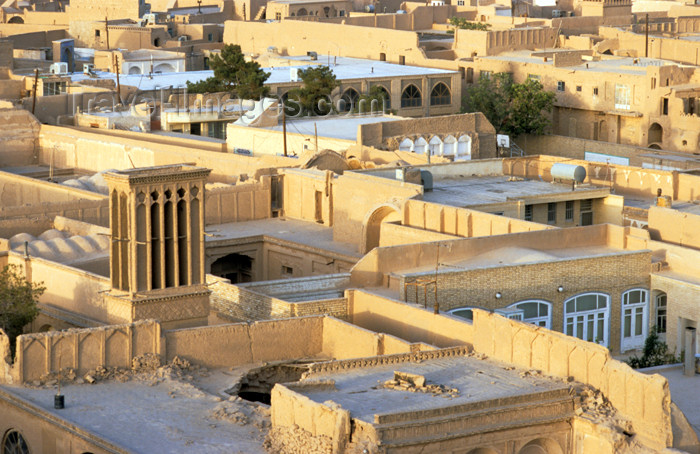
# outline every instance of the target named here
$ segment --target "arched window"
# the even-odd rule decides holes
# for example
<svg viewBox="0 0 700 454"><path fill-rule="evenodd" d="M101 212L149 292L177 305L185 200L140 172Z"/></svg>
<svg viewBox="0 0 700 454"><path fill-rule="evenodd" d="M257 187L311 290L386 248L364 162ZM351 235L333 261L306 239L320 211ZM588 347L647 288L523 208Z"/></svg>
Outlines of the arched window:
<svg viewBox="0 0 700 454"><path fill-rule="evenodd" d="M595 342L608 347L609 339L609 296L602 293L587 293L576 296L565 301L564 332L568 335L591 342Z"/></svg>
<svg viewBox="0 0 700 454"><path fill-rule="evenodd" d="M551 304L547 302L539 300L528 300L520 302L508 306L509 309L518 309L523 311L523 316L522 321L546 328L551 330Z"/></svg>
<svg viewBox="0 0 700 454"><path fill-rule="evenodd" d="M344 102L339 103L339 110L343 112L350 112L357 108L359 100L359 94L356 90L352 88L348 88L341 97L341 100Z"/></svg>
<svg viewBox="0 0 700 454"><path fill-rule="evenodd" d="M466 135L459 136L457 147L457 155L456 153L455 161L467 160L471 160L471 150L472 140L470 136Z"/></svg>
<svg viewBox="0 0 700 454"><path fill-rule="evenodd" d="M451 104L451 94L449 89L444 83L440 82L434 86L431 92L430 101L431 106L440 105L447 105Z"/></svg>
<svg viewBox="0 0 700 454"><path fill-rule="evenodd" d="M309 14L305 8L300 8L297 13L298 16L305 16Z"/></svg>
<svg viewBox="0 0 700 454"><path fill-rule="evenodd" d="M658 333L666 333L667 323L667 293L660 293L655 297L656 317L656 327Z"/></svg>
<svg viewBox="0 0 700 454"><path fill-rule="evenodd" d="M403 91L401 98L401 108L422 107L422 95L419 89L415 85L411 84L406 87Z"/></svg>
<svg viewBox="0 0 700 454"><path fill-rule="evenodd" d="M29 454L30 452L29 448L25 440L22 435L18 431L14 430L9 430L6 434L3 440L2 447L2 454Z"/></svg>
<svg viewBox="0 0 700 454"><path fill-rule="evenodd" d="M443 156L454 156L456 152L457 146L457 140L453 135L449 135L444 139L443 150Z"/></svg>
<svg viewBox="0 0 700 454"><path fill-rule="evenodd" d="M437 136L433 136L429 142L429 152L431 156L438 156L442 155L442 140Z"/></svg>
<svg viewBox="0 0 700 454"><path fill-rule="evenodd" d="M447 313L461 318L471 322L473 321L473 314L472 307L462 307L460 308L456 308L448 311Z"/></svg>
<svg viewBox="0 0 700 454"><path fill-rule="evenodd" d="M367 106L363 106L361 112L385 112L391 108L391 99L390 95L388 91L384 86L379 85L375 85L370 88L369 93L369 97L371 100L371 105Z"/></svg>
<svg viewBox="0 0 700 454"><path fill-rule="evenodd" d="M643 347L648 331L648 291L644 289L634 289L625 292L622 296L622 320L621 343L621 351L625 351Z"/></svg>

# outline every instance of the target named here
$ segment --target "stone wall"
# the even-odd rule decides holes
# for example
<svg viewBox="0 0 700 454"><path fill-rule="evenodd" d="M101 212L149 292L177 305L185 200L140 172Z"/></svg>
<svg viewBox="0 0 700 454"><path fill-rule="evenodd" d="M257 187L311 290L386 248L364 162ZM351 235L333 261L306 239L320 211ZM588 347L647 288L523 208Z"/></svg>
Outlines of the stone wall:
<svg viewBox="0 0 700 454"><path fill-rule="evenodd" d="M160 325L154 321L141 321L135 323L94 328L29 334L18 336L15 362L1 378L3 383L21 383L35 380L46 374L67 368L73 368L79 376L98 367L116 367L131 368L132 358L148 353L161 354L161 340Z"/></svg>

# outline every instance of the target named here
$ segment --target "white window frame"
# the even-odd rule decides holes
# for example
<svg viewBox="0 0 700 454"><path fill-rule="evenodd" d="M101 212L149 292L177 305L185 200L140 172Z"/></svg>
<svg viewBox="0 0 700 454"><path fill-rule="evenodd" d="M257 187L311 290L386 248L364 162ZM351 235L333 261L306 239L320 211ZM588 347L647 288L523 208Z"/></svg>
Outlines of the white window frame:
<svg viewBox="0 0 700 454"><path fill-rule="evenodd" d="M513 309L519 309L525 311L520 306L524 304L532 304L534 303L546 306L547 310L547 315L545 316L539 315L542 307L538 307L538 317L525 318L524 315L522 321L528 323L532 324L549 329L551 329L552 313L552 304L546 301L542 300L533 299L531 300L525 300L512 304L506 308Z"/></svg>
<svg viewBox="0 0 700 454"><path fill-rule="evenodd" d="M615 110L631 110L632 94L631 87L626 84L615 84L614 99Z"/></svg>
<svg viewBox="0 0 700 454"><path fill-rule="evenodd" d="M665 335L667 331L668 327L668 297L666 292L660 292L654 297L655 305L655 323L657 331L661 335ZM660 316L659 311L660 307L663 307L663 311L664 327L663 331L659 331L660 327L659 324L659 320ZM663 306L659 306L659 301L663 298L664 302Z"/></svg>
<svg viewBox="0 0 700 454"><path fill-rule="evenodd" d="M643 288L636 288L625 291L622 295L621 310L620 345L621 352L642 348L648 334L649 302L649 291ZM634 292L639 292L643 299L640 303L629 304L629 296ZM642 322L641 330L637 331L641 334L634 335L634 331L637 327L637 315L641 309ZM625 336L625 328L628 321L631 323L630 330L631 336Z"/></svg>
<svg viewBox="0 0 700 454"><path fill-rule="evenodd" d="M459 318L459 319L468 323L472 323L473 321L473 317L471 320L456 314L454 313L461 311L477 309L481 309L481 308L469 306L465 306L463 307L455 308L447 311L447 314L453 315L455 317ZM472 318L473 316L473 311L472 313Z"/></svg>
<svg viewBox="0 0 700 454"><path fill-rule="evenodd" d="M595 342L607 347L609 345L610 329L610 295L600 292L588 292L573 296L564 302L564 317L563 332L568 335L584 340ZM568 312L568 303L575 300L588 295L594 295L605 299L605 308L597 308L593 310ZM593 329L595 330L596 322L603 321L603 339L598 339L588 334L588 327L589 323L594 323ZM571 323L572 330L570 332L566 327ZM582 331L579 334L579 325Z"/></svg>

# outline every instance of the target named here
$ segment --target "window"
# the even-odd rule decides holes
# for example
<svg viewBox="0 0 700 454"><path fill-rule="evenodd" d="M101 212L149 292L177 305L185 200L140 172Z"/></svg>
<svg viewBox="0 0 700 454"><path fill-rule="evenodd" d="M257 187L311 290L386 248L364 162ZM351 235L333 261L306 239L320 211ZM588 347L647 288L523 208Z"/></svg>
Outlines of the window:
<svg viewBox="0 0 700 454"><path fill-rule="evenodd" d="M447 105L451 104L451 94L448 87L444 83L440 82L441 83L436 84L431 92L430 105Z"/></svg>
<svg viewBox="0 0 700 454"><path fill-rule="evenodd" d="M466 83L470 83L469 84L473 83L474 79L474 72L473 68L467 68L466 73Z"/></svg>
<svg viewBox="0 0 700 454"><path fill-rule="evenodd" d="M399 64L401 65L405 65L405 56L401 55L399 57Z"/></svg>
<svg viewBox="0 0 700 454"><path fill-rule="evenodd" d="M518 308L508 307L509 308L497 309L494 312L502 316L512 320L523 321L524 316L523 315L524 311Z"/></svg>
<svg viewBox="0 0 700 454"><path fill-rule="evenodd" d="M666 333L667 327L667 296L665 293L661 293L656 296L656 327L658 333Z"/></svg>
<svg viewBox="0 0 700 454"><path fill-rule="evenodd" d="M593 225L593 216L592 199L586 199L580 201L580 225L583 226Z"/></svg>
<svg viewBox="0 0 700 454"><path fill-rule="evenodd" d="M486 71L482 70L481 72L480 70L480 78L490 79L492 74L492 71Z"/></svg>
<svg viewBox="0 0 700 454"><path fill-rule="evenodd" d="M526 300L507 307L513 309L518 309L522 311L522 321L546 328L551 330L551 304L540 300Z"/></svg>
<svg viewBox="0 0 700 454"><path fill-rule="evenodd" d="M275 15L275 20L280 21L281 21L281 12L276 12Z"/></svg>
<svg viewBox="0 0 700 454"><path fill-rule="evenodd" d="M226 139L226 128L227 122L209 122L207 126L207 136L213 138L222 139Z"/></svg>
<svg viewBox="0 0 700 454"><path fill-rule="evenodd" d="M289 277L293 276L293 267L287 266L282 265L281 269L281 273L283 277Z"/></svg>
<svg viewBox="0 0 700 454"><path fill-rule="evenodd" d="M553 202L549 202L547 208L548 211L547 216L547 223L550 224L556 224L557 204Z"/></svg>
<svg viewBox="0 0 700 454"><path fill-rule="evenodd" d="M386 53L380 53L380 55L379 60L382 61L386 61Z"/></svg>
<svg viewBox="0 0 700 454"><path fill-rule="evenodd" d="M346 11L344 10L340 10L339 12L339 16L342 17L344 17L346 13Z"/></svg>
<svg viewBox="0 0 700 454"><path fill-rule="evenodd" d="M448 311L448 314L454 315L461 318L469 321L473 321L473 311L471 307L461 307L463 308L459 308L453 309Z"/></svg>
<svg viewBox="0 0 700 454"><path fill-rule="evenodd" d="M557 90L562 92L565 91L565 82L563 81L558 81L557 84Z"/></svg>
<svg viewBox="0 0 700 454"><path fill-rule="evenodd" d="M209 33L208 36L208 41L211 42L212 42L214 37L213 33Z"/></svg>
<svg viewBox="0 0 700 454"><path fill-rule="evenodd" d="M669 102L668 98L662 98L662 103L661 114L664 115L668 115L668 106Z"/></svg>
<svg viewBox="0 0 700 454"><path fill-rule="evenodd" d="M101 35L101 31L98 29L96 29L95 32L95 37L100 37Z"/></svg>
<svg viewBox="0 0 700 454"><path fill-rule="evenodd" d="M576 87L576 91L579 92L583 91L582 90L582 86L578 85Z"/></svg>
<svg viewBox="0 0 700 454"><path fill-rule="evenodd" d="M66 81L60 81L56 82L43 82L43 95L46 96L54 95L58 95L62 93L66 93L67 85Z"/></svg>
<svg viewBox="0 0 700 454"><path fill-rule="evenodd" d="M691 115L695 115L696 111L696 98L692 97L688 97L690 98L683 99L684 109L684 113L687 114Z"/></svg>
<svg viewBox="0 0 700 454"><path fill-rule="evenodd" d="M533 219L533 205L526 205L525 207L524 220L528 221L532 221Z"/></svg>
<svg viewBox="0 0 700 454"><path fill-rule="evenodd" d="M657 78L653 77L651 79L651 89L655 89L656 87L656 79Z"/></svg>
<svg viewBox="0 0 700 454"><path fill-rule="evenodd" d="M629 85L619 84L615 84L615 97L614 101L615 105L615 109L630 110L631 104L631 91Z"/></svg>
<svg viewBox="0 0 700 454"><path fill-rule="evenodd" d="M22 435L16 430L10 430L5 436L3 440L2 447L2 453L11 454L29 454L30 451L26 442Z"/></svg>
<svg viewBox="0 0 700 454"><path fill-rule="evenodd" d="M601 293L590 293L580 295L565 301L564 333L568 335L576 337L580 339L601 344L607 347L609 340L609 308L609 296Z"/></svg>
<svg viewBox="0 0 700 454"><path fill-rule="evenodd" d="M647 334L648 317L647 313L648 303L648 291L643 289L635 289L625 292L622 296L622 326L621 351L625 351L640 348L644 345Z"/></svg>
<svg viewBox="0 0 700 454"><path fill-rule="evenodd" d="M531 80L539 81L541 80L541 76L536 74L528 74L527 78Z"/></svg>
<svg viewBox="0 0 700 454"><path fill-rule="evenodd" d="M459 5L457 6L464 6L465 4L465 0L458 0L457 4Z"/></svg>
<svg viewBox="0 0 700 454"><path fill-rule="evenodd" d="M568 222L573 222L574 214L574 202L572 201L568 201L566 202L565 213L565 220Z"/></svg>
<svg viewBox="0 0 700 454"><path fill-rule="evenodd" d="M411 84L406 87L403 92L401 98L401 107L404 108L417 107L421 107L422 103L422 96L420 91L415 85Z"/></svg>
<svg viewBox="0 0 700 454"><path fill-rule="evenodd" d="M593 90L593 94L594 96L598 96L598 87L594 87Z"/></svg>
<svg viewBox="0 0 700 454"><path fill-rule="evenodd" d="M339 110L346 112L350 112L359 107L358 102L360 98L359 94L356 90L352 88L348 88L341 97L343 103L339 103Z"/></svg>

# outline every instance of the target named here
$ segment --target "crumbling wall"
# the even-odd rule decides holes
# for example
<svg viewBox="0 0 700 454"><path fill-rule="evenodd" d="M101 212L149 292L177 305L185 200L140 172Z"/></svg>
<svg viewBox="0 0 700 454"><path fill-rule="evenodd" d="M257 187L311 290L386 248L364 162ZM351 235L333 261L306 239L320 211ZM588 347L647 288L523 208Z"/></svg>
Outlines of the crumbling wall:
<svg viewBox="0 0 700 454"><path fill-rule="evenodd" d="M653 449L661 450L672 444L671 412L671 398L667 380L658 374L648 375L637 372L624 363L612 359L609 350L604 347L532 325L513 321L486 311L474 310L473 333L473 346L475 352L484 354L493 359L528 369L537 369L547 374L563 378L571 377L576 381L589 385L601 391L622 416L630 420L637 436Z"/></svg>
<svg viewBox="0 0 700 454"><path fill-rule="evenodd" d="M149 353L160 354L161 342L160 324L152 320L127 324L85 329L77 329L20 335L17 339L16 356L9 373L0 377L4 383L21 383L38 379L44 375L55 372L61 369L72 368L79 374L85 373L98 367L119 367L130 368L134 357Z"/></svg>
<svg viewBox="0 0 700 454"><path fill-rule="evenodd" d="M37 162L37 147L40 125L36 118L27 111L23 109L2 109L0 112L0 123L7 132L13 132L0 135L0 167L28 165Z"/></svg>

